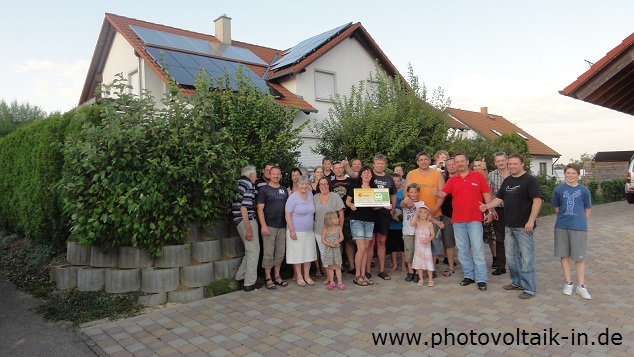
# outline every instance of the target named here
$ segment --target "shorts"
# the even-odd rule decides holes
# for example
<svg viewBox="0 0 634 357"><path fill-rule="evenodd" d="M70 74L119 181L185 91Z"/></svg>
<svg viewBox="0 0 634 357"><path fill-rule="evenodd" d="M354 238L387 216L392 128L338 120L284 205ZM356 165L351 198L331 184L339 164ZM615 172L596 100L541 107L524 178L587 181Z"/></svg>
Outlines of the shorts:
<svg viewBox="0 0 634 357"><path fill-rule="evenodd" d="M408 263L412 263L415 250L414 235L405 235L404 233L403 238L404 243L405 261Z"/></svg>
<svg viewBox="0 0 634 357"><path fill-rule="evenodd" d="M493 225L492 223L483 223L483 240L484 244L488 245L496 242L496 237Z"/></svg>
<svg viewBox="0 0 634 357"><path fill-rule="evenodd" d="M266 269L281 265L285 256L286 238L286 228L279 228L269 227L269 236L262 235L262 245L263 249L262 268Z"/></svg>
<svg viewBox="0 0 634 357"><path fill-rule="evenodd" d="M374 222L369 222L357 220L351 220L350 225L352 237L353 240L365 239L366 240L371 240L372 238L374 227Z"/></svg>
<svg viewBox="0 0 634 357"><path fill-rule="evenodd" d="M431 246L432 256L438 256L440 249L440 238L438 237L442 235L441 230L437 225L433 224L434 230L433 234L434 236L432 240L431 241Z"/></svg>
<svg viewBox="0 0 634 357"><path fill-rule="evenodd" d="M451 222L451 218L448 217L443 215L442 218L442 222L444 223L444 227L442 230L442 240L444 248L454 248L455 246L455 238L454 233L453 226Z"/></svg>
<svg viewBox="0 0 634 357"><path fill-rule="evenodd" d="M382 236L387 236L392 219L390 212L383 209L375 212L374 227L374 233L384 235Z"/></svg>
<svg viewBox="0 0 634 357"><path fill-rule="evenodd" d="M386 253L389 254L395 252L404 252L404 242L402 236L402 230L394 230L390 229L387 236L386 245Z"/></svg>
<svg viewBox="0 0 634 357"><path fill-rule="evenodd" d="M570 257L571 260L581 262L585 260L586 249L587 245L587 231L583 231L559 228L555 228L554 233L554 253L555 257Z"/></svg>

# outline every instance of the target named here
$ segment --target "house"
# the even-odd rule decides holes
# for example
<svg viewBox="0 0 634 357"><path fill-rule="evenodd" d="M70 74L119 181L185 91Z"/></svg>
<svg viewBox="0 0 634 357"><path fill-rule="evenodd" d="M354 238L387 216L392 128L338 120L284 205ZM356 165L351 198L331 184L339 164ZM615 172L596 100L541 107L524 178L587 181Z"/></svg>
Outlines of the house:
<svg viewBox="0 0 634 357"><path fill-rule="evenodd" d="M634 115L634 32L610 51L602 58L594 64L576 80L559 93L573 98L628 114Z"/></svg>
<svg viewBox="0 0 634 357"><path fill-rule="evenodd" d="M605 151L596 153L592 161L592 165L586 169L586 175L589 179L598 181L614 179L620 179L625 178L630 160L634 157L634 150L629 151Z"/></svg>
<svg viewBox="0 0 634 357"><path fill-rule="evenodd" d="M123 73L133 87L131 91L138 95L144 90L150 91L155 98L161 98L168 88L168 71L186 95L194 94L194 77L202 67L211 77L219 77L226 73L233 73L241 63L256 86L273 94L280 105L294 107L300 109L293 125L298 126L308 120L323 120L332 106L331 96L337 93L346 94L352 86L367 78L376 68L376 62L389 76L400 75L395 67L360 23L350 23L339 26L305 40L288 49L281 50L234 40L231 36L231 19L224 14L215 20L214 36L106 13L79 102L80 105L97 100L95 90L99 85L111 83L119 73ZM304 144L300 147L301 161L307 167L321 164L321 157L311 152L310 148L316 145L317 140L307 128L301 134Z"/></svg>
<svg viewBox="0 0 634 357"><path fill-rule="evenodd" d="M473 138L480 135L490 139L494 139L504 134L515 134L519 136L527 142L530 155L532 156L531 167L530 169L532 174L542 174L550 176L554 174L553 167L554 163L561 155L557 152L503 117L499 115L490 114L487 107L481 107L480 112L476 112L453 108L449 108L449 113L451 117L450 126L453 130L457 130L464 138Z"/></svg>

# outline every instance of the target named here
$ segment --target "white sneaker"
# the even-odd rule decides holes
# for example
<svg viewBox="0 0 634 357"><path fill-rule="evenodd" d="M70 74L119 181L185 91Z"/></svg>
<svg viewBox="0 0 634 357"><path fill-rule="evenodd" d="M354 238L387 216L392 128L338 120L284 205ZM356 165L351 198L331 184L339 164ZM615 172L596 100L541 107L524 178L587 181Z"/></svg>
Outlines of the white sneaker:
<svg viewBox="0 0 634 357"><path fill-rule="evenodd" d="M572 294L573 290L573 284L569 284L566 282L564 283L563 294L570 296Z"/></svg>
<svg viewBox="0 0 634 357"><path fill-rule="evenodd" d="M588 292L587 288L584 286L577 286L576 291L578 294L582 296L582 298L590 300L591 299L591 295Z"/></svg>

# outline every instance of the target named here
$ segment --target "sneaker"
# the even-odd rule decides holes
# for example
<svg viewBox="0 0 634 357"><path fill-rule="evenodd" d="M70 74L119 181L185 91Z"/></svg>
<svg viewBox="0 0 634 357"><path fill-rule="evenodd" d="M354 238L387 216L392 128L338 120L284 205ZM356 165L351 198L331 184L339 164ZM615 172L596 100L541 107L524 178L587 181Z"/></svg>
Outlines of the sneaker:
<svg viewBox="0 0 634 357"><path fill-rule="evenodd" d="M573 286L574 286L571 282L570 284L566 282L564 283L563 294L570 296L571 295L572 295L573 290Z"/></svg>
<svg viewBox="0 0 634 357"><path fill-rule="evenodd" d="M498 269L498 264L497 259L495 256L492 261L492 265L491 268L494 269Z"/></svg>
<svg viewBox="0 0 634 357"><path fill-rule="evenodd" d="M485 291L487 290L487 286L486 282L478 282L477 285L478 285L478 289L481 291Z"/></svg>
<svg viewBox="0 0 634 357"><path fill-rule="evenodd" d="M513 284L507 284L509 285L504 285L503 288L505 290L523 290L523 288L519 286L517 286Z"/></svg>
<svg viewBox="0 0 634 357"><path fill-rule="evenodd" d="M590 300L591 299L591 295L589 293L587 289L584 285L582 285L576 287L576 291L580 296L581 294L582 298Z"/></svg>
<svg viewBox="0 0 634 357"><path fill-rule="evenodd" d="M418 283L420 279L418 275L414 275L412 282L417 283Z"/></svg>
<svg viewBox="0 0 634 357"><path fill-rule="evenodd" d="M412 273L407 273L407 275L405 279L406 282L411 282L414 278L414 274Z"/></svg>
<svg viewBox="0 0 634 357"><path fill-rule="evenodd" d="M492 272L492 275L497 276L504 274L508 271L505 270L507 269L501 268L498 267L495 271Z"/></svg>
<svg viewBox="0 0 634 357"><path fill-rule="evenodd" d="M421 279L417 284L417 286L422 287L423 287L423 282Z"/></svg>

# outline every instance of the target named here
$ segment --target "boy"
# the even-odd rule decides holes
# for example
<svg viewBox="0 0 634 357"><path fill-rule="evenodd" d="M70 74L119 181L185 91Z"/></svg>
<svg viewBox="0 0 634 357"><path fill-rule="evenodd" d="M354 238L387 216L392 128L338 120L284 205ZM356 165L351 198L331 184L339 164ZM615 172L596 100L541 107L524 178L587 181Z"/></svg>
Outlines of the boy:
<svg viewBox="0 0 634 357"><path fill-rule="evenodd" d="M386 245L386 252L391 255L392 265L391 271L395 272L398 267L397 253L401 252L401 267L403 272L407 271L405 259L403 236L402 232L403 224L403 213L400 207L400 204L403 199L402 176L394 172L391 177L394 179L395 187L397 191L396 198L397 196L397 208L392 216L392 221L389 228Z"/></svg>

